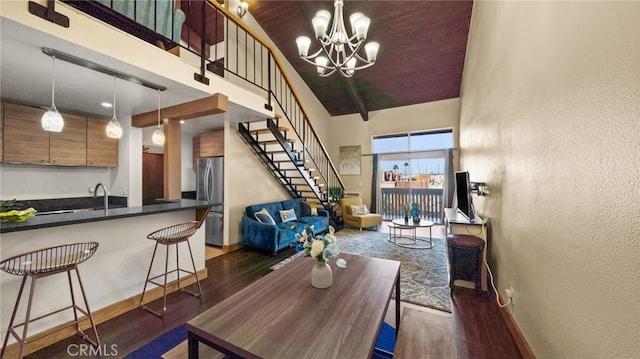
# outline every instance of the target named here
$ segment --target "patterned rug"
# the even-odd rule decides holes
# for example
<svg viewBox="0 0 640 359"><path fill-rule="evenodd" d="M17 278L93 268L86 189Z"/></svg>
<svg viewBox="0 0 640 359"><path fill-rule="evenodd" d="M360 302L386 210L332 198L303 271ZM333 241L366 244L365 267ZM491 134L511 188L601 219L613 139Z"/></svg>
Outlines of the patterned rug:
<svg viewBox="0 0 640 359"><path fill-rule="evenodd" d="M401 261L401 281L400 288L402 301L445 311L451 312L450 291L448 283L447 259L445 241L440 238L432 238L435 245L432 249L410 249L397 246L388 241L388 233L374 232L365 230L361 232L357 229L345 228L335 233L340 250L341 252Z"/></svg>

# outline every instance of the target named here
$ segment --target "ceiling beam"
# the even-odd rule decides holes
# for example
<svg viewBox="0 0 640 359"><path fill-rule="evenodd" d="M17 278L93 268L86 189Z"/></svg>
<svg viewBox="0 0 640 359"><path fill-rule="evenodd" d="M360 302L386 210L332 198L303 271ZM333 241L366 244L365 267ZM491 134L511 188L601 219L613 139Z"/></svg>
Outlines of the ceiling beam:
<svg viewBox="0 0 640 359"><path fill-rule="evenodd" d="M351 78L347 78L340 76L340 78L345 85L345 87L349 96L356 107L362 118L364 122L368 121L368 112L363 100L356 89L353 81Z"/></svg>
<svg viewBox="0 0 640 359"><path fill-rule="evenodd" d="M228 96L217 93L208 97L164 108L160 110L160 118L164 119L179 120L187 120L215 114L227 112L228 108ZM157 125L158 119L158 111L156 110L132 116L132 126L140 128L148 127Z"/></svg>

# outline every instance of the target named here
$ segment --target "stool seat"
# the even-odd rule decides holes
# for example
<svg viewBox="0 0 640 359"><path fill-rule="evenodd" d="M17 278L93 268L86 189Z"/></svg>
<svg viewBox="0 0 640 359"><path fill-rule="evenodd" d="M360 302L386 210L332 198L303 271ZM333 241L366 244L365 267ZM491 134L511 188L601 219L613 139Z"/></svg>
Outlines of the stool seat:
<svg viewBox="0 0 640 359"><path fill-rule="evenodd" d="M460 234L449 234L446 238L450 272L450 279L449 283L451 292L453 292L453 282L457 279L474 281L476 292L480 292L481 288L481 270L483 254L485 243L481 238L472 235Z"/></svg>
<svg viewBox="0 0 640 359"><path fill-rule="evenodd" d="M22 277L20 288L7 330L2 348L0 352L0 357L4 357L10 334L19 343L19 357L24 358L27 341L29 324L36 321L68 309L73 309L74 321L43 335L37 336L32 341L74 325L77 333L95 347L100 347L100 341L92 314L89 307L78 269L78 265L92 257L99 245L96 241L86 243L73 243L35 250L5 259L0 262L0 269L4 272ZM31 311L36 280L49 276L66 272L67 275L72 304L68 306L31 319ZM15 319L27 278L31 279L27 308L24 322L14 325ZM84 310L76 304L71 275L71 271L75 271L80 290L84 303ZM94 341L80 329L79 323L88 318L95 337ZM86 318L79 317L78 313L84 314ZM22 327L22 333L18 333L17 329Z"/></svg>

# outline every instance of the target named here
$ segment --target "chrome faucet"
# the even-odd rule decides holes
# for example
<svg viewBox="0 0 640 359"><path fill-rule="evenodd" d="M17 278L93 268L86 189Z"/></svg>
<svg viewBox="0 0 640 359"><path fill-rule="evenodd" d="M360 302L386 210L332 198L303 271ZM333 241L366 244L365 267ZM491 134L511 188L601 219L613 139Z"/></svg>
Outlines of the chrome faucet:
<svg viewBox="0 0 640 359"><path fill-rule="evenodd" d="M108 196L106 187L101 183L98 183L95 187L93 192L94 194L93 198L97 198L97 192L99 187L103 187L102 188L104 192L104 212L106 216L108 212Z"/></svg>

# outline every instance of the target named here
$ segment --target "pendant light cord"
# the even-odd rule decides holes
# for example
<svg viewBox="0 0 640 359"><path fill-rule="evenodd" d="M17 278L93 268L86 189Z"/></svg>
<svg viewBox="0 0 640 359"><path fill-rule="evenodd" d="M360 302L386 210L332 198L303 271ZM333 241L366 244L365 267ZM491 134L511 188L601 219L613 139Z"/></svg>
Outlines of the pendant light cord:
<svg viewBox="0 0 640 359"><path fill-rule="evenodd" d="M52 104L51 108L54 109L56 109L55 102L55 55L53 55L52 58Z"/></svg>
<svg viewBox="0 0 640 359"><path fill-rule="evenodd" d="M114 84L113 89L114 87L113 94L113 119L116 119L116 76L113 76L114 80Z"/></svg>
<svg viewBox="0 0 640 359"><path fill-rule="evenodd" d="M158 112L157 127L160 128L160 96L161 92L158 88L157 92L158 94Z"/></svg>

